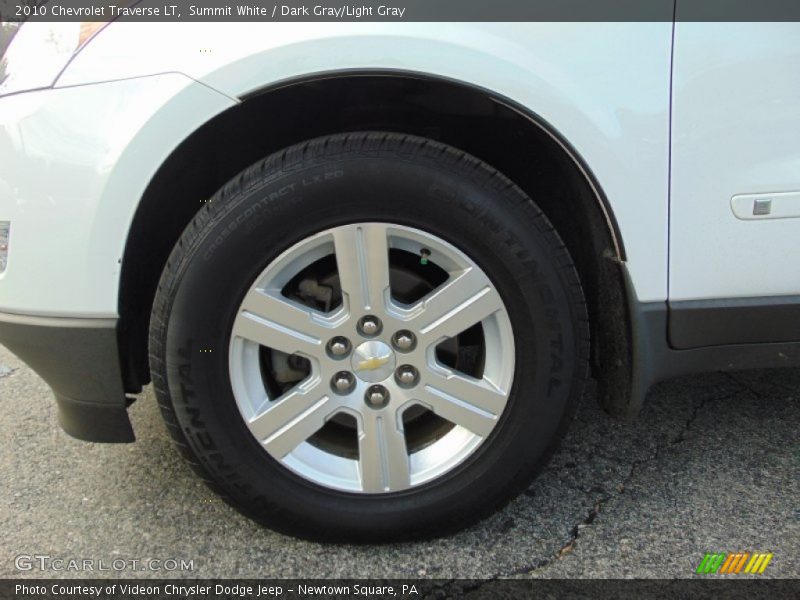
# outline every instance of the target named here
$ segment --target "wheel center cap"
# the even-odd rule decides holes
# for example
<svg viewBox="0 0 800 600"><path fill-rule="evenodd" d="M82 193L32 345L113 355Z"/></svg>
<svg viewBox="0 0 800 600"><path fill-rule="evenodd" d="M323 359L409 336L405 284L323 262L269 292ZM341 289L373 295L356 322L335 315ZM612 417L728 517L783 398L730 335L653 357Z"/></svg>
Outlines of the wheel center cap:
<svg viewBox="0 0 800 600"><path fill-rule="evenodd" d="M359 379L371 383L382 381L391 376L396 366L396 359L394 351L386 344L377 340L372 340L363 343L354 350L351 360L353 370Z"/></svg>

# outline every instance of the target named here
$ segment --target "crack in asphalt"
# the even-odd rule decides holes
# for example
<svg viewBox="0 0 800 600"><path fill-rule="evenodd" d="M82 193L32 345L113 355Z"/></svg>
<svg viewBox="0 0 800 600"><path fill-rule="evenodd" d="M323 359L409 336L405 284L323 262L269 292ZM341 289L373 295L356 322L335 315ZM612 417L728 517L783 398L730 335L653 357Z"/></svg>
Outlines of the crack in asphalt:
<svg viewBox="0 0 800 600"><path fill-rule="evenodd" d="M630 464L630 468L620 484L616 488L616 493L606 491L600 486L594 486L588 490L580 490L590 496L598 491L604 491L601 495L594 498L592 507L587 513L585 517L571 528L569 538L552 556L540 559L534 563L503 573L498 573L490 578L461 589L465 592L475 591L486 585L503 577L511 577L521 575L529 575L548 566L557 561L563 559L575 549L583 530L593 524L607 503L624 494L629 484L642 466L658 459L662 451L671 446L683 443L697 418L708 403L729 400L744 389L750 391L749 387L735 379L731 378L741 388L735 392L717 397L706 397L696 403L685 423L677 435L669 439L666 443L656 444L651 453L643 458L634 460Z"/></svg>
<svg viewBox="0 0 800 600"><path fill-rule="evenodd" d="M749 383L738 378L733 373L723 372L722 374L726 376L730 380L739 386L744 390L750 392L755 398L762 399L768 399L768 396L766 396L756 388ZM777 381L772 380L769 384L771 387L777 388L789 394L792 399L797 392L797 388L788 386Z"/></svg>
<svg viewBox="0 0 800 600"><path fill-rule="evenodd" d="M690 430L700 411L711 401L717 401L728 400L734 397L736 393L711 399L707 398L703 398L696 404L682 429L675 438L671 439L669 443L671 445L680 444L686 440L686 436Z"/></svg>

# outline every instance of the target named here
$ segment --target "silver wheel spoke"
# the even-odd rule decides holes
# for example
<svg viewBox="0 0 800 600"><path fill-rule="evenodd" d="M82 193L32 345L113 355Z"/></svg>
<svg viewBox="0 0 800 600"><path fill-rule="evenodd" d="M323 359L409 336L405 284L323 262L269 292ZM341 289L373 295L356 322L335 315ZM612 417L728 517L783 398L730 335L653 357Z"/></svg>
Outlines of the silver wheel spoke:
<svg viewBox="0 0 800 600"><path fill-rule="evenodd" d="M252 433L274 457L283 457L317 432L324 424L336 407L322 385L318 383L309 389L304 389L300 386L272 403L262 412L250 420L249 426Z"/></svg>
<svg viewBox="0 0 800 600"><path fill-rule="evenodd" d="M443 377L423 386L416 395L418 400L426 405L437 415L478 435L485 437L492 431L505 405L506 396L487 381L469 378L452 373L449 377Z"/></svg>
<svg viewBox="0 0 800 600"><path fill-rule="evenodd" d="M409 462L404 433L396 418L397 414L390 411L378 411L364 410L362 414L362 428L359 432L359 466L363 492L383 492L401 490L410 486Z"/></svg>
<svg viewBox="0 0 800 600"><path fill-rule="evenodd" d="M347 226L336 229L333 234L337 266L343 292L348 296L351 310L360 313L376 312L384 308L385 293L389 286L389 268L387 231L385 225L364 223Z"/></svg>
<svg viewBox="0 0 800 600"><path fill-rule="evenodd" d="M477 267L471 267L441 286L422 302L421 314L414 320L414 324L419 328L421 336L429 343L448 337L454 337L503 308L502 300L486 276Z"/></svg>
<svg viewBox="0 0 800 600"><path fill-rule="evenodd" d="M255 290L248 292L234 323L233 334L255 342L259 344L291 354L299 351L312 357L321 349L326 331L324 327L314 322L314 313L310 310L293 303L287 299L282 299L271 293Z"/></svg>

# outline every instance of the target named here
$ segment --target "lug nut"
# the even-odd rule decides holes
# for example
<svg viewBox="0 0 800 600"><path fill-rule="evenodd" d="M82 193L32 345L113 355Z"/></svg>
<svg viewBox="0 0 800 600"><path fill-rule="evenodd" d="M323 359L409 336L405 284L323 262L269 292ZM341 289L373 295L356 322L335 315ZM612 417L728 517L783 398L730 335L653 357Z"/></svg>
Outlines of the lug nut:
<svg viewBox="0 0 800 600"><path fill-rule="evenodd" d="M379 334L382 328L381 321L377 317L371 316L364 316L359 322L359 329L362 334L369 337Z"/></svg>
<svg viewBox="0 0 800 600"><path fill-rule="evenodd" d="M344 358L349 354L351 347L350 341L340 335L331 339L328 344L328 351L331 356L338 358Z"/></svg>
<svg viewBox="0 0 800 600"><path fill-rule="evenodd" d="M373 385L368 388L365 397L365 401L371 408L383 408L389 402L389 393L387 389L380 385Z"/></svg>
<svg viewBox="0 0 800 600"><path fill-rule="evenodd" d="M416 368L410 365L402 365L395 371L395 378L398 384L403 387L412 387L417 384L419 378L419 374Z"/></svg>
<svg viewBox="0 0 800 600"><path fill-rule="evenodd" d="M350 373L346 371L340 371L334 375L331 381L331 385L334 391L339 394L346 394L351 392L355 384L355 377Z"/></svg>
<svg viewBox="0 0 800 600"><path fill-rule="evenodd" d="M400 351L410 351L415 347L416 341L414 334L407 330L400 330L393 335L392 342L396 349Z"/></svg>

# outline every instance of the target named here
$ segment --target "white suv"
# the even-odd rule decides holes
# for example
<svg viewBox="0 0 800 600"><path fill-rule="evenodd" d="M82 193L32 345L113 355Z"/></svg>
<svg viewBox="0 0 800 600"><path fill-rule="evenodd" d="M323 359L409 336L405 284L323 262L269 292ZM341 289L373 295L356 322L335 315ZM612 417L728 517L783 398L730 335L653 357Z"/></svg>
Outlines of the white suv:
<svg viewBox="0 0 800 600"><path fill-rule="evenodd" d="M796 23L122 23L31 23L22 26L6 53L0 105L0 340L39 373L54 390L62 428L88 442L131 442L130 397L152 380L168 429L193 468L234 506L276 530L318 539L387 540L445 533L481 518L526 487L561 437L590 373L598 380L598 400L612 416L634 416L652 382L690 371L798 364L800 333L800 26Z"/></svg>

